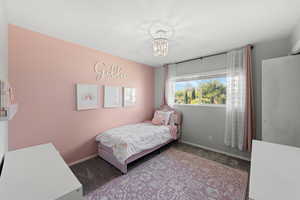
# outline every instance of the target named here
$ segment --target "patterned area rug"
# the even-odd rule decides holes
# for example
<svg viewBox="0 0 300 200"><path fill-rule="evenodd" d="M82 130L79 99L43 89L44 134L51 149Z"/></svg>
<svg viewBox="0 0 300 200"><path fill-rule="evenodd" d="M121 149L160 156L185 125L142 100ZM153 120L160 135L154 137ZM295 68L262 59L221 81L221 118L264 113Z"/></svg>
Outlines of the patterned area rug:
<svg viewBox="0 0 300 200"><path fill-rule="evenodd" d="M195 155L180 151L171 148L161 154L133 169L126 174L115 179L86 196L86 200L244 200L246 192L248 179L248 173L222 165L213 161L207 160Z"/></svg>

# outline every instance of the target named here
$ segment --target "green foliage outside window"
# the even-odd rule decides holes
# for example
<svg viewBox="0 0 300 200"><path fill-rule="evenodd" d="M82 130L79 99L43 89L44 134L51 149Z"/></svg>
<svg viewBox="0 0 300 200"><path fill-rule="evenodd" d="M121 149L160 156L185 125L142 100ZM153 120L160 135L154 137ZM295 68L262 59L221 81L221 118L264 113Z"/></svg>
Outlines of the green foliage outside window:
<svg viewBox="0 0 300 200"><path fill-rule="evenodd" d="M218 80L216 80L212 79L204 83L199 84L197 87L190 87L183 89L177 90L175 93L175 103L178 104L226 104L226 84L223 83Z"/></svg>

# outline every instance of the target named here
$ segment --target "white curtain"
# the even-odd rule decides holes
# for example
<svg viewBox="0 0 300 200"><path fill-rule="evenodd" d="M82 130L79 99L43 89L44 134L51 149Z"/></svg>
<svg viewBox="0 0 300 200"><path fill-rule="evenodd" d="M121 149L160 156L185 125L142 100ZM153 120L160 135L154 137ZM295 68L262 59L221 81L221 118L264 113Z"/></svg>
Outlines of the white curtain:
<svg viewBox="0 0 300 200"><path fill-rule="evenodd" d="M246 74L245 61L244 48L239 50L235 50L227 53L227 87L226 112L226 119L225 140L225 144L233 148L237 148L242 151L243 150L244 136L245 117L246 83Z"/></svg>
<svg viewBox="0 0 300 200"><path fill-rule="evenodd" d="M164 66L166 67L165 72L165 90L164 99L165 99L163 103L168 105L171 107L173 107L175 103L175 96L176 72L176 65L174 64L172 65Z"/></svg>

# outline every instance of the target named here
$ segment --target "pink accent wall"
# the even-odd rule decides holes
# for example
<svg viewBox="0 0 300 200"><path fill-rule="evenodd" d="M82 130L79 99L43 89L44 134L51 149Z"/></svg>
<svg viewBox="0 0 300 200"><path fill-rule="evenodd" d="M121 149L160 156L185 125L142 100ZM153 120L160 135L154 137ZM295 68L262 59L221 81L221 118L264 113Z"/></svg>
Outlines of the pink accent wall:
<svg viewBox="0 0 300 200"><path fill-rule="evenodd" d="M97 149L95 141L95 136L103 131L116 126L143 121L151 118L154 110L154 68L114 56L92 49L68 42L57 39L12 25L9 25L9 80L12 86L16 88L16 97L19 105L19 109L14 119L9 122L9 146L10 150L21 148L44 143L52 142L60 152L68 163L75 161L96 153ZM103 109L103 87L100 87L100 108L95 110L81 111L76 111L75 96L75 83L85 83L103 85L113 85L133 87L137 88L137 106L125 108ZM96 81L96 74L94 71L94 64L99 60L109 64L116 64L122 67L128 78L120 80L102 81Z"/></svg>

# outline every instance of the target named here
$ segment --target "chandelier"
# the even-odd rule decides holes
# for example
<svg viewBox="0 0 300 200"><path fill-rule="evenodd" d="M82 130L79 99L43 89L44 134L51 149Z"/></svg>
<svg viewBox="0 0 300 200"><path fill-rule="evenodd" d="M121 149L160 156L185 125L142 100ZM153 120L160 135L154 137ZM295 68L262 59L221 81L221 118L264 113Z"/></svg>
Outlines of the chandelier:
<svg viewBox="0 0 300 200"><path fill-rule="evenodd" d="M150 29L150 35L152 36L153 40L152 44L153 46L153 55L155 56L159 56L161 57L166 56L168 55L169 47L169 39L172 34L172 29L169 27L160 23L154 23Z"/></svg>
<svg viewBox="0 0 300 200"><path fill-rule="evenodd" d="M153 55L156 56L167 56L168 52L168 39L165 31L163 30L159 30L156 35L156 37L153 37Z"/></svg>

